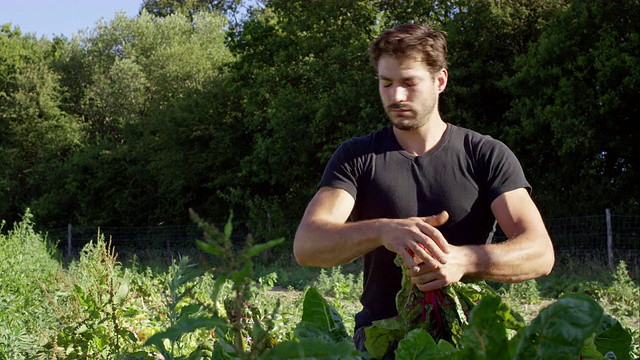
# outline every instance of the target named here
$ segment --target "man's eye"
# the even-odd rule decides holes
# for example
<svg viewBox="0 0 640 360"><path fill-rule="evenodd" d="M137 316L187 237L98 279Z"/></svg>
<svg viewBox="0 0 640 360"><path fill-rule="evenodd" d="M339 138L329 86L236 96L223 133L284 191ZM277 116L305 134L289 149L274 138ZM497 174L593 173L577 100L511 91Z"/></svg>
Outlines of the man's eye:
<svg viewBox="0 0 640 360"><path fill-rule="evenodd" d="M392 84L392 82L386 81L381 81L382 86L386 88L391 86Z"/></svg>

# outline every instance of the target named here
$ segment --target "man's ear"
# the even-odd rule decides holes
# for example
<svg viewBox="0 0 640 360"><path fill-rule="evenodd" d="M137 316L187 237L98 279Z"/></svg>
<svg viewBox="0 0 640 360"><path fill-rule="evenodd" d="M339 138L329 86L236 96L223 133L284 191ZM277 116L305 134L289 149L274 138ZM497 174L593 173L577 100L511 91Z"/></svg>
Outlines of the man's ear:
<svg viewBox="0 0 640 360"><path fill-rule="evenodd" d="M441 69L436 75L436 79L438 82L438 93L440 93L444 91L446 87L448 80L448 71L445 69Z"/></svg>

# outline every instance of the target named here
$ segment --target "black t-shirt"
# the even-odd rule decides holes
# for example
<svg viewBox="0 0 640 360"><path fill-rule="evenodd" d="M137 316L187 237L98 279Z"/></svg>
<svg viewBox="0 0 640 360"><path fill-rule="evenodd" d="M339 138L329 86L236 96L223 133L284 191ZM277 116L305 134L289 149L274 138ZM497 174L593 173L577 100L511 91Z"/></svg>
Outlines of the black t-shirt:
<svg viewBox="0 0 640 360"><path fill-rule="evenodd" d="M430 216L445 210L449 213L449 220L439 228L449 243L455 245L491 243L496 223L489 205L502 193L524 187L530 189L517 158L503 143L492 138L448 123L447 128L442 138L436 146L423 155L414 156L405 151L398 142L390 125L366 136L354 138L343 143L332 156L318 185L344 189L354 197L355 204L349 220L354 221L381 218L406 218L416 216ZM356 317L356 328L368 324L372 321L396 316L395 297L401 286L401 269L394 264L395 254L382 246L364 256L364 287L361 299L363 309Z"/></svg>

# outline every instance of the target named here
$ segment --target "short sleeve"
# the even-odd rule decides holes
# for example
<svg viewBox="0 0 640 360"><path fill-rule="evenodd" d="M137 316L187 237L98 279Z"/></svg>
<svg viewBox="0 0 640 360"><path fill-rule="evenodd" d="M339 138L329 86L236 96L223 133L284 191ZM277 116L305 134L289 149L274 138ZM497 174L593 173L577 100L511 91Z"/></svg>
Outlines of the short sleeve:
<svg viewBox="0 0 640 360"><path fill-rule="evenodd" d="M324 172L318 187L322 187L326 186L346 190L355 200L358 192L358 181L363 169L363 156L361 152L357 150L358 147L355 138L340 145L331 157L325 168Z"/></svg>
<svg viewBox="0 0 640 360"><path fill-rule="evenodd" d="M488 137L486 141L482 144L482 149L479 161L482 166L483 172L483 177L487 190L488 201L490 205L501 194L520 188L524 188L531 193L531 187L526 178L520 163L514 153L503 143L492 138Z"/></svg>

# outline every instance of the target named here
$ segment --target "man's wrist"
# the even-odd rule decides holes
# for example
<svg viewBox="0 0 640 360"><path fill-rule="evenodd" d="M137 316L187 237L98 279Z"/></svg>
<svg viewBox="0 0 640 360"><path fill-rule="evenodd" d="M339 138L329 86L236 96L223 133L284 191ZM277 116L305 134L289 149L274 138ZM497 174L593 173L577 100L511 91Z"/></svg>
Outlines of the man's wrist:
<svg viewBox="0 0 640 360"><path fill-rule="evenodd" d="M483 267L481 251L482 247L477 245L463 245L454 248L459 252L458 258L460 259L459 267L460 265L462 269L462 277L479 278L484 271Z"/></svg>

